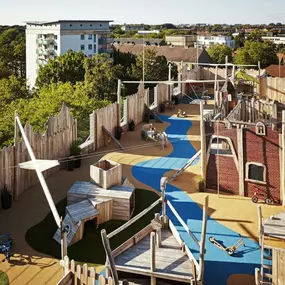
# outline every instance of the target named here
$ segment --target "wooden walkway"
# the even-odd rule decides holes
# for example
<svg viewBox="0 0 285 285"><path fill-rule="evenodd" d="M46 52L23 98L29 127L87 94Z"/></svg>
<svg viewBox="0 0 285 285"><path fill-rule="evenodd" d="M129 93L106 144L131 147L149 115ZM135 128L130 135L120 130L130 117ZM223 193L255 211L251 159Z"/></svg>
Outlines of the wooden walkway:
<svg viewBox="0 0 285 285"><path fill-rule="evenodd" d="M269 236L285 240L285 211L284 211L276 214L265 220L264 225L264 234Z"/></svg>
<svg viewBox="0 0 285 285"><path fill-rule="evenodd" d="M115 258L115 262L117 270L120 271L143 275L149 276L153 274L158 278L168 278L166 279L190 283L190 279L193 278L192 271L192 264L185 252L184 253L175 238L169 230L162 229L162 244L160 248L156 247L155 252L155 261L156 271L150 274L151 270L150 265L151 261L150 240L150 235L148 235L136 244L119 255Z"/></svg>

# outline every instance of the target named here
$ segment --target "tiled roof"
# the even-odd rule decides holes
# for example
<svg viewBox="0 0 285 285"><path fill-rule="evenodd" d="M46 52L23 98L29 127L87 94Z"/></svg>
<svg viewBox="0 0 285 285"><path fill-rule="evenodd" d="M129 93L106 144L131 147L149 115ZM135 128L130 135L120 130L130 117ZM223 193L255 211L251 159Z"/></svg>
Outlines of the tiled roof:
<svg viewBox="0 0 285 285"><path fill-rule="evenodd" d="M266 68L265 69L269 75L269 76L276 77L285 77L285 66L281 65L280 66L278 65L271 65Z"/></svg>

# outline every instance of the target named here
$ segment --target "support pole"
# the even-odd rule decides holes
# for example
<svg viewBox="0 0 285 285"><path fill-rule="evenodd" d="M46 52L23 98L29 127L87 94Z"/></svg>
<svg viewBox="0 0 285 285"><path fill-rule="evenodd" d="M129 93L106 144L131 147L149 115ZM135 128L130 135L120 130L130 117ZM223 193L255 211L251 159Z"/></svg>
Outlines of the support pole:
<svg viewBox="0 0 285 285"><path fill-rule="evenodd" d="M260 269L259 268L255 268L255 283L256 285L260 285L261 284L261 280Z"/></svg>
<svg viewBox="0 0 285 285"><path fill-rule="evenodd" d="M238 165L239 183L239 194L240 196L244 196L244 157L243 138L243 128L241 125L241 127L236 129L237 131L237 136L238 154Z"/></svg>
<svg viewBox="0 0 285 285"><path fill-rule="evenodd" d="M281 163L282 161L281 168L281 188L282 192L281 197L282 201L282 205L285 206L285 110L283 110L282 113L282 156Z"/></svg>
<svg viewBox="0 0 285 285"><path fill-rule="evenodd" d="M262 215L262 211L261 206L259 206L257 207L258 213L258 230L259 244L261 247L262 241L262 218L263 220Z"/></svg>
<svg viewBox="0 0 285 285"><path fill-rule="evenodd" d="M206 142L205 125L204 118L203 114L204 114L203 102L201 100L200 103L200 127L201 145L201 174L202 178L206 183Z"/></svg>
<svg viewBox="0 0 285 285"><path fill-rule="evenodd" d="M34 168L36 172L42 187L47 200L56 223L58 227L59 229L61 225L60 222L60 218L58 213L51 195L45 180L42 172L36 160L35 156L28 139L23 128L20 120L18 116L16 115L15 119L16 119L24 141L27 148L29 154L34 165Z"/></svg>
<svg viewBox="0 0 285 285"><path fill-rule="evenodd" d="M161 246L161 241L162 243L161 234L161 228L157 228L156 231L156 245L159 249ZM161 221L161 218L159 213L156 213L155 216L155 220Z"/></svg>
<svg viewBox="0 0 285 285"><path fill-rule="evenodd" d="M117 94L117 103L121 104L120 103L121 93L121 85L122 83L120 79L118 79Z"/></svg>
<svg viewBox="0 0 285 285"><path fill-rule="evenodd" d="M215 71L214 87L214 92L215 102L215 106L218 106L218 95L217 86L218 70L218 66L216 66Z"/></svg>
<svg viewBox="0 0 285 285"><path fill-rule="evenodd" d="M160 181L160 186L162 198L162 221L164 224L164 226L167 222L166 209L166 201L165 192L166 186L168 182L168 178L166 177L162 177Z"/></svg>
<svg viewBox="0 0 285 285"><path fill-rule="evenodd" d="M17 109L15 112L14 123L14 147L17 147L18 145L18 135L19 131L16 118L18 115Z"/></svg>
<svg viewBox="0 0 285 285"><path fill-rule="evenodd" d="M114 285L119 285L119 280L117 272L115 265L114 258L113 260L112 252L110 247L109 240L107 237L106 230L104 229L102 230L101 231L101 235L103 244L106 254L108 260L110 264L112 276L113 277Z"/></svg>
<svg viewBox="0 0 285 285"><path fill-rule="evenodd" d="M198 280L203 280L204 276L204 264L205 246L206 235L207 225L207 216L208 206L209 196L206 196L204 201L203 210L203 218L201 235L200 248L200 256L199 263L200 267Z"/></svg>
<svg viewBox="0 0 285 285"><path fill-rule="evenodd" d="M156 271L155 258L155 233L153 232L151 232L150 237L150 252L151 256L150 257L151 263L150 268L152 273ZM151 285L156 285L156 277L152 276L151 277Z"/></svg>

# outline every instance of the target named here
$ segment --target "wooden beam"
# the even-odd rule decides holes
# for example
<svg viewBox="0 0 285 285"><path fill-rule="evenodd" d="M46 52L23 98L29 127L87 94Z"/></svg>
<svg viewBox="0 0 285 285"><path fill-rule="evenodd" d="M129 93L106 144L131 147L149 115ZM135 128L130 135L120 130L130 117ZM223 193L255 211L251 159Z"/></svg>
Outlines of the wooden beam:
<svg viewBox="0 0 285 285"><path fill-rule="evenodd" d="M107 134L119 145L121 149L125 150L125 149L119 141L113 136L111 132L109 132L103 125L102 127L103 131L107 132L105 133Z"/></svg>
<svg viewBox="0 0 285 285"><path fill-rule="evenodd" d="M203 117L204 111L203 102L200 102L200 127L201 145L201 172L202 180L203 178L206 183L206 139L205 128L204 115ZM206 185L205 186L206 188Z"/></svg>
<svg viewBox="0 0 285 285"><path fill-rule="evenodd" d="M101 235L103 244L106 254L107 257L110 264L112 276L114 281L114 285L119 285L119 281L117 271L115 265L114 258L113 260L112 252L110 247L109 240L107 236L106 231L104 228L102 231L101 229Z"/></svg>
<svg viewBox="0 0 285 285"><path fill-rule="evenodd" d="M240 196L244 196L244 157L243 138L243 127L236 129L237 133L237 141L238 149L237 147L238 155L238 165L239 183L239 194Z"/></svg>
<svg viewBox="0 0 285 285"><path fill-rule="evenodd" d="M184 221L182 219L173 206L170 201L167 200L167 205L168 205L170 209L178 220L185 230L192 238L196 244L197 244L199 248L200 246L200 244L198 240L195 236L191 231Z"/></svg>
<svg viewBox="0 0 285 285"><path fill-rule="evenodd" d="M203 219L201 236L200 247L200 258L199 263L200 267L198 279L201 280L205 279L204 278L204 264L205 246L206 233L207 225L207 217L208 205L209 197L208 194L205 198L204 204L203 207Z"/></svg>
<svg viewBox="0 0 285 285"><path fill-rule="evenodd" d="M110 238L114 236L120 232L125 229L139 219L156 206L160 203L161 203L162 199L160 198L152 204L147 208L134 217L130 220L124 224L120 227L115 230L107 235L108 238Z"/></svg>
<svg viewBox="0 0 285 285"><path fill-rule="evenodd" d="M151 272L155 272L156 271L155 258L155 233L153 232L151 232L150 237L150 251L151 257L150 255L151 264L150 266ZM151 285L156 285L156 278L155 276L151 276Z"/></svg>
<svg viewBox="0 0 285 285"><path fill-rule="evenodd" d="M160 186L162 198L162 220L165 226L167 222L166 209L166 199L165 194L166 186L168 182L168 178L166 177L162 177L160 181Z"/></svg>

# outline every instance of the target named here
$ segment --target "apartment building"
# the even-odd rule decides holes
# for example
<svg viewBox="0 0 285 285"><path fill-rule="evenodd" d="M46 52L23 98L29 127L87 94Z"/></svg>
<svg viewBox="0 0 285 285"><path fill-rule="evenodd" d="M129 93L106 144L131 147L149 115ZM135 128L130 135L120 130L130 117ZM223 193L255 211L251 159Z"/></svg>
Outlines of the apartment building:
<svg viewBox="0 0 285 285"><path fill-rule="evenodd" d="M122 26L121 29L121 30L126 32L129 31L137 31L144 30L144 26L143 24L139 25L126 25L126 24Z"/></svg>
<svg viewBox="0 0 285 285"><path fill-rule="evenodd" d="M231 36L197 36L196 44L195 47L202 48L207 48L215 44L221 44L229 46L230 48L234 48L235 44L235 42Z"/></svg>
<svg viewBox="0 0 285 285"><path fill-rule="evenodd" d="M167 45L178 46L190 47L194 47L196 40L196 36L192 35L169 35L171 36L166 36L165 40L166 40Z"/></svg>
<svg viewBox="0 0 285 285"><path fill-rule="evenodd" d="M270 41L274 43L275 44L285 44L285 35L280 35L278 36L263 36L262 39L266 41Z"/></svg>
<svg viewBox="0 0 285 285"><path fill-rule="evenodd" d="M55 59L69 50L82 51L86 56L90 57L98 53L107 53L111 54L112 50L110 46L110 41L107 37L110 32L109 25L112 21L102 20L60 20L59 21L47 22L26 22L26 76L31 89L35 84L35 83L39 66L46 64L49 59Z"/></svg>

